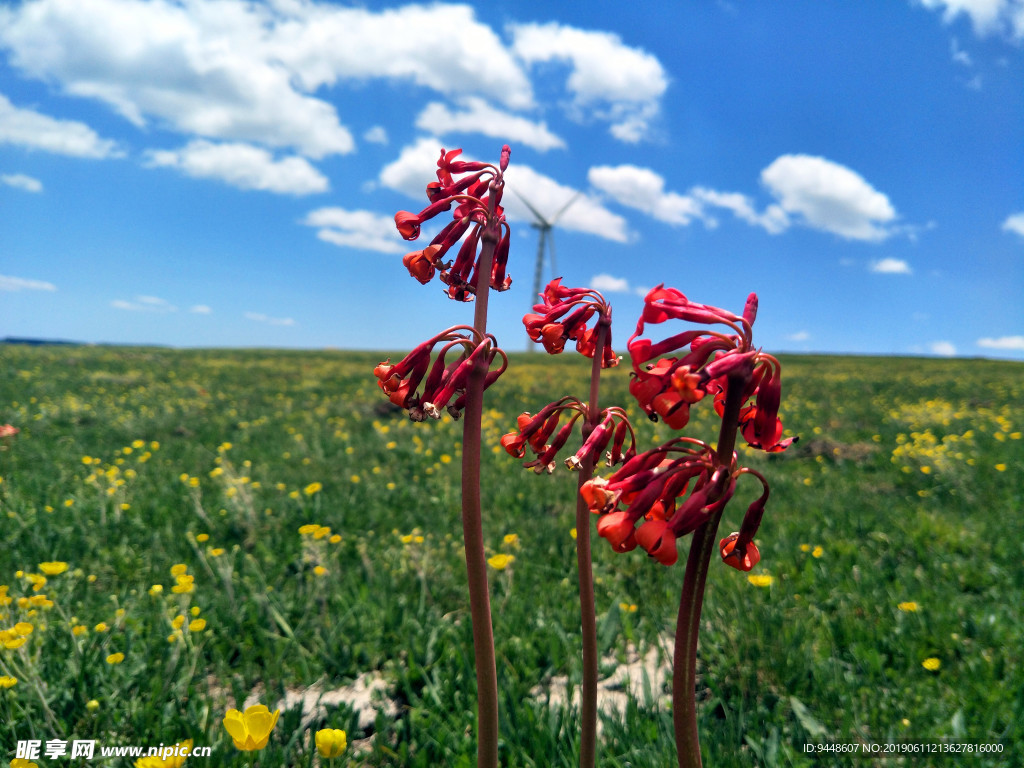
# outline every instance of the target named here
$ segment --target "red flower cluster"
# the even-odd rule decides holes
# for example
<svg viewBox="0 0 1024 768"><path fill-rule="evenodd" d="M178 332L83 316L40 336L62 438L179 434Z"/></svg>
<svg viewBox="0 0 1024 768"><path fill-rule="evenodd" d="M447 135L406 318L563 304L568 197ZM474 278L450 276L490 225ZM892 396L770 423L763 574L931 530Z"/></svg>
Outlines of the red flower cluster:
<svg viewBox="0 0 1024 768"><path fill-rule="evenodd" d="M553 472L555 456L566 444L577 421L587 416L587 406L571 395L549 404L534 416L525 411L517 419L518 431L505 434L499 442L512 457L524 458L527 445L536 456L524 464L524 468L532 468L538 474L544 471ZM588 456L596 461L611 443L611 448L606 454L607 465L611 466L635 456L635 437L625 412L620 407L611 407L601 411L598 423L576 453L565 460L566 467L576 470ZM567 423L558 428L560 420L566 413L571 414ZM630 446L623 451L628 436Z"/></svg>
<svg viewBox="0 0 1024 768"><path fill-rule="evenodd" d="M499 291L508 290L512 280L505 274L509 250L509 231L500 202L504 186L503 172L507 167L510 149L504 145L499 166L481 162L456 160L462 149L446 151L442 148L437 165L437 181L429 183L426 190L430 204L417 214L401 210L395 214L396 227L405 240L415 240L419 237L421 224L454 207L453 220L440 231L425 249L408 253L402 260L413 277L423 284L430 282L438 269L450 298L461 301L472 301L475 293L479 268L478 249L481 242L490 239L496 243L491 268L490 287ZM464 240L454 261L443 261L446 254L468 231L470 235ZM454 176L465 175L460 180Z"/></svg>
<svg viewBox="0 0 1024 768"><path fill-rule="evenodd" d="M541 296L541 302L533 306L533 313L525 314L523 321L529 336L534 342L542 343L547 353L556 354L562 352L567 341L575 341L577 351L587 357L593 358L595 354L598 328L602 324L607 326L607 337L601 361L602 368L608 368L618 365L619 360L611 348L611 307L599 292L582 288L568 288L561 285L561 278L556 278L547 285ZM598 319L593 327L588 328L586 324L596 315Z"/></svg>
<svg viewBox="0 0 1024 768"><path fill-rule="evenodd" d="M780 363L775 358L752 348L752 325L757 315L757 294L749 294L742 317L715 307L690 301L678 290L659 285L647 294L643 312L628 346L633 366L629 391L652 420L662 418L672 429L680 429L688 423L690 406L709 394L714 396L716 410L721 417L730 382L743 388L739 426L748 445L770 452L784 451L796 438L782 439L783 428L778 413L781 397ZM656 343L642 337L646 324L658 324L672 318L700 324L725 326L726 332L709 329L684 331ZM666 356L688 347L681 357Z"/></svg>
<svg viewBox="0 0 1024 768"><path fill-rule="evenodd" d="M441 409L446 407L451 417L458 420L465 405L465 386L470 373L478 361L484 360L488 368L484 389L490 386L504 371L507 365L507 357L490 334L482 336L470 326L457 326L443 332L420 344L399 363L392 365L389 359L375 367L374 372L380 387L393 403L407 410L412 421L423 421L427 417L440 418ZM456 347L459 355L449 362L446 355ZM502 357L498 369L489 370L496 356ZM442 345L431 365L430 359L434 348L438 344ZM417 393L417 389L422 381L424 389Z"/></svg>
<svg viewBox="0 0 1024 768"><path fill-rule="evenodd" d="M676 538L692 532L728 502L735 489L735 473L716 465L713 448L698 440L681 437L630 459L608 478L596 477L584 484L580 492L591 511L601 515L597 524L598 534L606 539L617 552L629 551L640 545L649 555L665 565L673 565L678 559Z"/></svg>

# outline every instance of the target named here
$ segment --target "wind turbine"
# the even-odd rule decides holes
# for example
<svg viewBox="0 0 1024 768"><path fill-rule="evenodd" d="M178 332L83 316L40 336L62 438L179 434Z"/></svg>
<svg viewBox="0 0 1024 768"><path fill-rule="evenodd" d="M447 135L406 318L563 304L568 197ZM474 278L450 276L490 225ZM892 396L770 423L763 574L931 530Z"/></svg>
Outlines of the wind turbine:
<svg viewBox="0 0 1024 768"><path fill-rule="evenodd" d="M577 192L550 219L546 219L530 202L517 191L513 190L530 211L535 219L530 226L538 230L538 249L534 277L533 291L531 305L536 302L541 290L541 286L545 246L547 243L550 253L551 271L553 277L557 273L556 258L554 242L552 231L557 222L583 192ZM532 344L527 348L533 350Z"/></svg>

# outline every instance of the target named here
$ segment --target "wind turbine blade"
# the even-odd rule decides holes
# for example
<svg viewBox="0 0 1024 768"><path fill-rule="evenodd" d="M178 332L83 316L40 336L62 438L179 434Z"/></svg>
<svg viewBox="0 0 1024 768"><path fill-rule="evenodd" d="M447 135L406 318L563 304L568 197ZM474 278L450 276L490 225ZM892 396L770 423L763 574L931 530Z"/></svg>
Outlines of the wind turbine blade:
<svg viewBox="0 0 1024 768"><path fill-rule="evenodd" d="M582 191L577 191L569 200L554 216L550 223L552 227L558 220L582 194Z"/></svg>
<svg viewBox="0 0 1024 768"><path fill-rule="evenodd" d="M551 225L547 221L531 203L522 195L517 190L513 189L512 190L516 195L527 207L537 220L542 228L550 227Z"/></svg>
<svg viewBox="0 0 1024 768"><path fill-rule="evenodd" d="M537 259L535 266L533 296L533 303L538 302L541 291L541 286L543 263L544 249L547 231L547 229L539 228L539 237Z"/></svg>

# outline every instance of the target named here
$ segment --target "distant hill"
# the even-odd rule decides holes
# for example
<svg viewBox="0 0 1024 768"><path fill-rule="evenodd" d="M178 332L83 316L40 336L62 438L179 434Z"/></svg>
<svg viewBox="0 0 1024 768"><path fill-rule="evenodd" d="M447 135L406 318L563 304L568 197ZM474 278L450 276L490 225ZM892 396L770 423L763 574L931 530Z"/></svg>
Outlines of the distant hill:
<svg viewBox="0 0 1024 768"><path fill-rule="evenodd" d="M0 340L0 344L15 344L35 346L50 345L75 346L80 346L81 342L63 340L47 339L41 339L14 337L6 337Z"/></svg>

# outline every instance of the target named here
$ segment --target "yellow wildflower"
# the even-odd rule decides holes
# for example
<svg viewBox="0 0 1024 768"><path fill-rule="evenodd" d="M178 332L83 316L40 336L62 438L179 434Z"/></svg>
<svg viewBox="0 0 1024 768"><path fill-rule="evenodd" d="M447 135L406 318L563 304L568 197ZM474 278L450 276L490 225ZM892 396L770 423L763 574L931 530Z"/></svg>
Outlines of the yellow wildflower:
<svg viewBox="0 0 1024 768"><path fill-rule="evenodd" d="M206 620L201 618L193 619L189 624L189 632L200 632L204 630L207 624Z"/></svg>
<svg viewBox="0 0 1024 768"><path fill-rule="evenodd" d="M104 622L100 622L94 626L94 631L100 633L105 632L109 630L109 625Z"/></svg>
<svg viewBox="0 0 1024 768"><path fill-rule="evenodd" d="M95 712L100 707L100 703L95 699L90 699L86 704L86 709L90 712Z"/></svg>
<svg viewBox="0 0 1024 768"><path fill-rule="evenodd" d="M767 587L772 585L774 579L771 575L765 574L749 574L747 578L752 585L759 587Z"/></svg>
<svg viewBox="0 0 1024 768"><path fill-rule="evenodd" d="M321 729L315 733L315 741L318 752L323 757L328 759L338 757L344 752L347 747L347 735L344 730L336 729Z"/></svg>
<svg viewBox="0 0 1024 768"><path fill-rule="evenodd" d="M900 611L905 612L916 612L918 609L918 604L913 601L900 602L897 607Z"/></svg>
<svg viewBox="0 0 1024 768"><path fill-rule="evenodd" d="M519 537L516 533L506 534L503 538L503 543L508 546L517 547L519 546Z"/></svg>
<svg viewBox="0 0 1024 768"><path fill-rule="evenodd" d="M125 657L124 653L118 652L108 655L106 658L106 662L111 665L116 665L121 663L124 661Z"/></svg>
<svg viewBox="0 0 1024 768"><path fill-rule="evenodd" d="M311 496L321 491L323 487L321 482L313 482L306 486L303 491L306 496Z"/></svg>
<svg viewBox="0 0 1024 768"><path fill-rule="evenodd" d="M280 710L275 710L272 714L266 705L259 704L248 707L243 713L236 709L230 709L225 715L223 722L225 728L231 737L236 748L243 751L254 751L261 750L266 747L271 732L276 724Z"/></svg>
<svg viewBox="0 0 1024 768"><path fill-rule="evenodd" d="M53 576L61 574L68 570L68 563L59 561L47 561L39 564L39 568L42 573L48 576Z"/></svg>
<svg viewBox="0 0 1024 768"><path fill-rule="evenodd" d="M209 540L210 536L206 533L201 533L196 536L196 541L199 543L204 543Z"/></svg>
<svg viewBox="0 0 1024 768"><path fill-rule="evenodd" d="M185 564L180 563L172 566L170 570L170 574L175 577L185 573L189 567Z"/></svg>
<svg viewBox="0 0 1024 768"><path fill-rule="evenodd" d="M147 592L152 596L157 596L163 592L163 584L153 584Z"/></svg>
<svg viewBox="0 0 1024 768"><path fill-rule="evenodd" d="M934 672L939 670L941 666L941 662L938 658L934 657L930 657L923 660L922 665L925 669L929 671Z"/></svg>
<svg viewBox="0 0 1024 768"><path fill-rule="evenodd" d="M503 570L513 563L515 559L514 555L502 554L498 554L488 558L487 563L496 570Z"/></svg>
<svg viewBox="0 0 1024 768"><path fill-rule="evenodd" d="M817 558L822 558L824 550L821 546L815 546L811 552L812 557Z"/></svg>
<svg viewBox="0 0 1024 768"><path fill-rule="evenodd" d="M17 684L18 680L14 676L4 675L0 677L0 687L6 688L10 688Z"/></svg>

